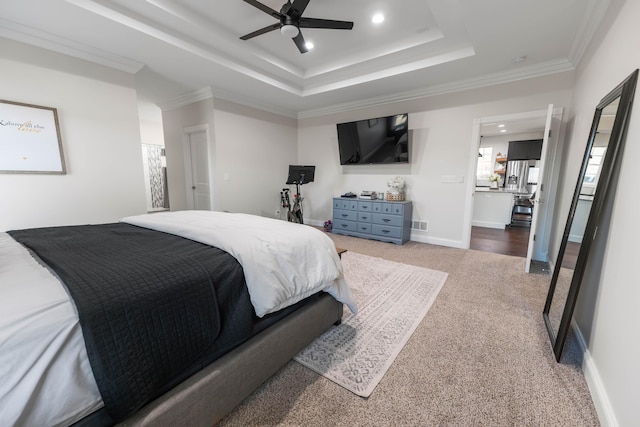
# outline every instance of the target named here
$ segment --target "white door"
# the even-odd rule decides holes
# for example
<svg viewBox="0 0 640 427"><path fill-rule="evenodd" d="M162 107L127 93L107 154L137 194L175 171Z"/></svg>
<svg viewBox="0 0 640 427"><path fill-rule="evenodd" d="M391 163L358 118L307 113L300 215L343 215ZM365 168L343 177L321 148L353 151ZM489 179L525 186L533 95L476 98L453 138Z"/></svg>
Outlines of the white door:
<svg viewBox="0 0 640 427"><path fill-rule="evenodd" d="M548 194L552 193L546 184L549 175L546 165L549 161L550 147L556 144L550 144L550 137L555 141L558 139L559 127L554 125L561 123L557 116L554 118L554 109L553 104L549 104L547 114L539 170L539 175L534 202L534 206L529 237L527 255L525 266L525 272L530 273L531 262L534 257L534 252L536 252L536 258L544 260L548 246L548 235L542 227L547 227L551 207L546 202L550 199ZM558 113L561 119L562 110ZM538 219L545 218L541 221Z"/></svg>
<svg viewBox="0 0 640 427"><path fill-rule="evenodd" d="M197 128L185 129L185 165L187 200L188 209L203 210L211 210L211 198L209 172L208 149L208 140L206 128L196 127Z"/></svg>

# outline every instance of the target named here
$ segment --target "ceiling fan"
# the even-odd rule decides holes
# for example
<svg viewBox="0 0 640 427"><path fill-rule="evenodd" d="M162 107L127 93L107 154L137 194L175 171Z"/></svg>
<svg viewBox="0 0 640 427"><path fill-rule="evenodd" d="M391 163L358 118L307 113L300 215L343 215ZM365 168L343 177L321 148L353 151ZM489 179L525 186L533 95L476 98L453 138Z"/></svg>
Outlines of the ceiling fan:
<svg viewBox="0 0 640 427"><path fill-rule="evenodd" d="M282 35L288 38L292 38L301 53L307 53L308 49L302 34L299 28L314 28L351 30L354 22L301 17L310 0L294 0L293 3L289 0L284 4L279 12L255 0L243 0L247 3L257 8L279 20L279 22L240 37L241 40L247 40L274 30L280 29Z"/></svg>

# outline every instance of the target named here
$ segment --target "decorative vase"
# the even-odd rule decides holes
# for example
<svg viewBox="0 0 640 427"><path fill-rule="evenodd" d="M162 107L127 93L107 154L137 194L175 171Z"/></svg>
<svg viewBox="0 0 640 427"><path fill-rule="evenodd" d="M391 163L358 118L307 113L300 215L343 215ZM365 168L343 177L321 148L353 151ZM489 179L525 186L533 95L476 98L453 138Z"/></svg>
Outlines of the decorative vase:
<svg viewBox="0 0 640 427"><path fill-rule="evenodd" d="M490 188L493 189L498 189L498 182L496 181L491 181Z"/></svg>

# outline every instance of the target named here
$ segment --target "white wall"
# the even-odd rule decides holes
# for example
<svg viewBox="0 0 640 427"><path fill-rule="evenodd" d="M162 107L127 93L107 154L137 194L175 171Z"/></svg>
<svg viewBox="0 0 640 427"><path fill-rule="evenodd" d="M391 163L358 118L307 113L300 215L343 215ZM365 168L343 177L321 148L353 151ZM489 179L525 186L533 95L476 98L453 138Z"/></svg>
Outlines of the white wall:
<svg viewBox="0 0 640 427"><path fill-rule="evenodd" d="M289 164L297 164L297 121L292 119L218 99L215 99L214 107L216 151L217 155L215 175L220 197L220 209L232 212L242 212L271 217L276 217L276 209L280 209L280 192L286 185ZM281 217L286 218L285 212L281 212Z"/></svg>
<svg viewBox="0 0 640 427"><path fill-rule="evenodd" d="M164 111L163 118L171 210L187 209L184 159L183 152L183 128L207 123L210 133L210 172L213 184L212 195L214 210L248 213L276 218L275 210L280 209L280 190L285 187L289 164L297 164L297 124L296 120L219 99L208 98L176 109Z"/></svg>
<svg viewBox="0 0 640 427"><path fill-rule="evenodd" d="M48 51L0 38L0 68L2 75L0 82L0 94L3 99L57 108L67 175L0 174L0 230L58 225L112 222L124 216L146 212L136 94L132 75L117 71Z"/></svg>
<svg viewBox="0 0 640 427"><path fill-rule="evenodd" d="M404 176L408 182L407 199L413 201L413 220L429 221L429 232L413 232L411 239L463 248L463 228L465 211L471 211L471 196L468 192L467 181L475 178L467 175L472 155L478 156L472 141L472 127L474 118L545 110L550 103L559 106L569 106L572 94L573 73L555 75L445 95L437 96L300 121L298 135L299 163L316 165L316 182L305 187L307 215L318 223L331 217L331 198L348 191L385 190L388 178L398 175ZM409 111L410 141L410 164L397 166L389 165L372 166L368 165L340 166L337 144L336 123L400 113ZM464 183L442 183L442 175L454 175Z"/></svg>
<svg viewBox="0 0 640 427"><path fill-rule="evenodd" d="M640 381L640 340L637 335L640 324L640 287L638 283L640 268L637 261L639 233L637 214L640 210L640 200L638 196L638 165L640 157L640 97L637 89L618 179L615 199L607 206L605 218L599 229L592 256L581 289L574 317L585 340L588 349L585 359L585 368L603 425L638 426L640 411L638 407L638 385ZM570 119L574 126L567 156L572 160L572 167L568 171L562 198L570 199L580 161L582 157L595 107L603 97L640 65L640 51L629 47L640 45L640 33L637 22L640 12L640 1L612 1L611 11L605 19L605 26L596 37L577 72L573 115Z"/></svg>
<svg viewBox="0 0 640 427"><path fill-rule="evenodd" d="M159 145L164 147L164 132L162 122L162 111L157 105L149 101L143 100L138 97L138 108L140 132L142 144Z"/></svg>

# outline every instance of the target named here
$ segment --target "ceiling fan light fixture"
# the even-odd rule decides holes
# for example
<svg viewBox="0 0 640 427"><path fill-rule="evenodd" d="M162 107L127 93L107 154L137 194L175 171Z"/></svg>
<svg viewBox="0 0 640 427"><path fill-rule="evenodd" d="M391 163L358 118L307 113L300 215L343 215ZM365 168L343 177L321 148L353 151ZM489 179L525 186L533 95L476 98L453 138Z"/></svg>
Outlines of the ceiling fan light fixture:
<svg viewBox="0 0 640 427"><path fill-rule="evenodd" d="M294 25L290 24L284 24L280 29L281 34L285 37L290 38L294 38L298 36L299 32L300 32L298 27Z"/></svg>

